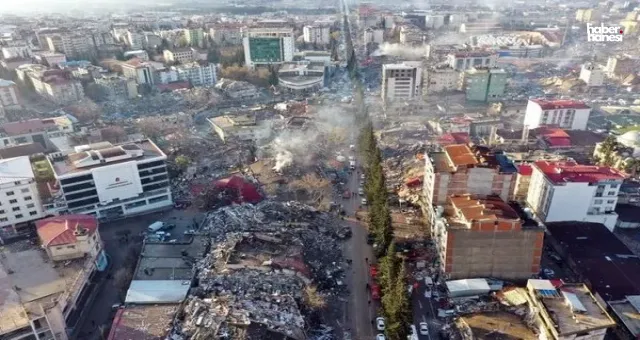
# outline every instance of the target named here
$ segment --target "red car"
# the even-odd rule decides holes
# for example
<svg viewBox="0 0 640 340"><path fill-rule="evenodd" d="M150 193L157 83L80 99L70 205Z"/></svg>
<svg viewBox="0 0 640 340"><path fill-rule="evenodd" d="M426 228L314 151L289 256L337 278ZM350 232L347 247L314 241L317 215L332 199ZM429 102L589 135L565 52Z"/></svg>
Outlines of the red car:
<svg viewBox="0 0 640 340"><path fill-rule="evenodd" d="M371 295L374 300L379 300L381 296L381 290L379 285L375 284L374 283L371 287Z"/></svg>
<svg viewBox="0 0 640 340"><path fill-rule="evenodd" d="M376 277L378 272L377 271L377 267L374 265L370 265L370 275L373 279L374 278Z"/></svg>

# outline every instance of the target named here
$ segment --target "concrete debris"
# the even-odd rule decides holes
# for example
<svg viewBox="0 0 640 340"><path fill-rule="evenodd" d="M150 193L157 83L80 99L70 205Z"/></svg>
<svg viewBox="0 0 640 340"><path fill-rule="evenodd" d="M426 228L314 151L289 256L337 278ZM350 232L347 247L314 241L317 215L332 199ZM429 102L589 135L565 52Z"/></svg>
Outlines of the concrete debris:
<svg viewBox="0 0 640 340"><path fill-rule="evenodd" d="M212 245L206 257L196 264L198 287L194 288L187 299L182 321L177 322L172 332L172 339L210 339L242 332L268 332L280 334L292 339L305 339L305 320L298 305L304 301L305 285L315 285L322 297L343 296L346 291L343 278L347 265L341 254L339 239L342 231L335 216L296 202L276 202L267 200L255 205L247 204L227 206L208 213L200 232L209 235ZM331 339L332 330L325 326L314 331L315 339Z"/></svg>

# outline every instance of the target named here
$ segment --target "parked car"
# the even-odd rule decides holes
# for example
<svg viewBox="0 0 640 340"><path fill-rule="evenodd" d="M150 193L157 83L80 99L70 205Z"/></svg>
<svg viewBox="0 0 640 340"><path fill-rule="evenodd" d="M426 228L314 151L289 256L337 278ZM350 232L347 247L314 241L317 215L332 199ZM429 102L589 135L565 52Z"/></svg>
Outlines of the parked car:
<svg viewBox="0 0 640 340"><path fill-rule="evenodd" d="M386 339L384 334L377 334L376 336L376 340L384 340Z"/></svg>
<svg viewBox="0 0 640 340"><path fill-rule="evenodd" d="M361 200L361 204L365 206L367 205L367 200L366 198L362 198Z"/></svg>
<svg viewBox="0 0 640 340"><path fill-rule="evenodd" d="M385 329L385 321L383 317L377 317L376 320L376 326L377 330L382 331L386 330Z"/></svg>
<svg viewBox="0 0 640 340"><path fill-rule="evenodd" d="M347 190L347 191L344 192L342 196L344 198L342 199L347 199L351 198L351 192Z"/></svg>
<svg viewBox="0 0 640 340"><path fill-rule="evenodd" d="M372 284L371 289L371 295L374 300L379 300L381 297L381 291L380 286L376 284Z"/></svg>
<svg viewBox="0 0 640 340"><path fill-rule="evenodd" d="M423 335L429 335L429 333L428 324L425 322L421 322L419 325L420 334Z"/></svg>

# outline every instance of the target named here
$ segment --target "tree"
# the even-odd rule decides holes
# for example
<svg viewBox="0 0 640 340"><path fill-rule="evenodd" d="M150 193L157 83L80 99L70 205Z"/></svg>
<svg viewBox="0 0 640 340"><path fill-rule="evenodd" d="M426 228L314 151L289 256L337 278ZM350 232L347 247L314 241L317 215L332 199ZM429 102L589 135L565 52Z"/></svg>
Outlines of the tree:
<svg viewBox="0 0 640 340"><path fill-rule="evenodd" d="M138 127L142 134L151 139L155 139L161 136L163 131L163 128L161 123L155 120L149 119L144 119L137 123Z"/></svg>
<svg viewBox="0 0 640 340"><path fill-rule="evenodd" d="M191 164L191 160L189 157L182 155L180 155L175 158L175 163L177 167L184 171Z"/></svg>
<svg viewBox="0 0 640 340"><path fill-rule="evenodd" d="M388 339L406 339L409 334L409 325L411 322L411 308L406 286L406 273L404 263L401 263L398 273L393 279L392 285L382 299L383 312L386 320L385 331Z"/></svg>
<svg viewBox="0 0 640 340"><path fill-rule="evenodd" d="M102 114L102 110L96 103L89 99L85 97L80 103L71 105L65 109L72 114L76 118L81 122L86 123L90 123L95 121L100 118Z"/></svg>
<svg viewBox="0 0 640 340"><path fill-rule="evenodd" d="M617 150L619 146L618 142L614 136L609 135L599 146L599 151L601 155L599 163L601 165L610 167L614 165L615 159L614 155Z"/></svg>
<svg viewBox="0 0 640 340"><path fill-rule="evenodd" d="M624 165L624 171L633 176L636 176L640 170L640 159L636 158L633 158L625 160Z"/></svg>
<svg viewBox="0 0 640 340"><path fill-rule="evenodd" d="M277 86L279 82L278 74L276 69L270 66L268 80L269 84L273 86Z"/></svg>
<svg viewBox="0 0 640 340"><path fill-rule="evenodd" d="M123 127L117 126L111 126L100 129L100 135L102 139L110 142L115 144L120 143L126 141L127 137L126 132Z"/></svg>

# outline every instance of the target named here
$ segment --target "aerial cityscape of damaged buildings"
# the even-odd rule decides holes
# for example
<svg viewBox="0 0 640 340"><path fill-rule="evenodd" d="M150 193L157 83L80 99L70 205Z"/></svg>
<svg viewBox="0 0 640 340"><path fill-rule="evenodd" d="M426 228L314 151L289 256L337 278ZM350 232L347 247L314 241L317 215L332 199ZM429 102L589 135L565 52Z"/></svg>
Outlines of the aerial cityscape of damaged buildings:
<svg viewBox="0 0 640 340"><path fill-rule="evenodd" d="M27 4L0 5L0 340L198 340L221 339L362 340L509 339L640 340L640 1L366 1L185 2L157 4L144 0L134 4L116 1L70 7L55 0L34 9Z"/></svg>

